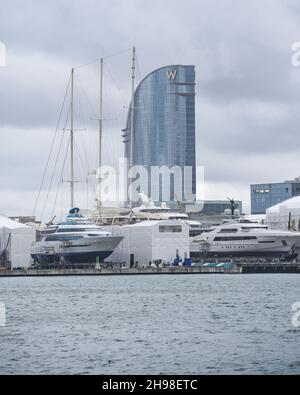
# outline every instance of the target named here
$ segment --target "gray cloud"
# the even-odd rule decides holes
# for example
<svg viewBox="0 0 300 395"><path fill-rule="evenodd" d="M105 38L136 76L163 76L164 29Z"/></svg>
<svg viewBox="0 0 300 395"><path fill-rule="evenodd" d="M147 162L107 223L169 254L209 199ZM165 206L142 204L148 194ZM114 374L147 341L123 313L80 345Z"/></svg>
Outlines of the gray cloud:
<svg viewBox="0 0 300 395"><path fill-rule="evenodd" d="M97 98L99 86L99 69L96 62L84 67L79 66L128 48L135 44L138 52L139 78L156 68L171 63L196 64L197 71L197 161L206 167L207 198L222 198L232 194L244 199L248 207L250 182L274 181L297 176L300 161L297 150L300 95L300 70L291 66L291 43L300 40L300 6L296 0L284 1L257 0L250 2L227 0L188 0L184 2L177 0L143 2L136 0L105 0L51 1L14 1L3 1L0 22L2 29L0 40L7 46L7 68L0 68L0 129L2 138L0 161L1 192L0 197L1 211L11 214L30 213L42 174L71 67L75 64L76 124L78 128L87 128L86 132L77 132L77 143L82 149L82 161L77 162L77 178L85 178L89 167L96 166L97 142L97 123L91 119L97 116ZM106 60L105 87L105 116L108 120L104 124L104 158L106 163L114 163L122 153L119 130L125 125L126 109L130 96L130 50Z"/></svg>

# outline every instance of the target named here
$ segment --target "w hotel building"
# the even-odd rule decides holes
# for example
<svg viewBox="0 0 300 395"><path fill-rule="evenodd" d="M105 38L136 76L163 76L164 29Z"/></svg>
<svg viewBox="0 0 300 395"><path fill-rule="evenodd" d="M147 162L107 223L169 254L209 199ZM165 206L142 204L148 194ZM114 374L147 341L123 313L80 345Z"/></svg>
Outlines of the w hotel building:
<svg viewBox="0 0 300 395"><path fill-rule="evenodd" d="M171 203L175 200L190 200L190 194L196 194L196 169L195 146L195 67L186 65L171 65L154 70L142 80L136 89L135 94L134 112L133 165L142 165L148 168L149 179L147 195L157 201L167 201ZM170 170L174 165L182 168L182 183L181 187L174 185L174 177L170 174L170 184L164 182L165 178L160 175L155 182L150 180L150 169L154 166L167 166ZM131 110L129 110L126 128L122 131L125 145L125 156L130 162L130 150ZM184 175L184 167L189 167L191 173ZM170 190L170 194L165 193L166 188ZM164 198L169 195L169 199Z"/></svg>

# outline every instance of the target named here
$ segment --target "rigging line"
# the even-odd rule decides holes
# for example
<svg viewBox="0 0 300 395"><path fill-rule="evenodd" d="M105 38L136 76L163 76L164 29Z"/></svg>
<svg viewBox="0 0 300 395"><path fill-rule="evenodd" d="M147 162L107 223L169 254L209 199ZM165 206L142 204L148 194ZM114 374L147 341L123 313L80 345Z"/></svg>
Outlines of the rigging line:
<svg viewBox="0 0 300 395"><path fill-rule="evenodd" d="M83 175L85 170L85 165L84 165L82 157L80 153L80 151L76 142L75 143L75 147L78 153L78 157L79 157L82 167ZM84 177L81 178L84 179Z"/></svg>
<svg viewBox="0 0 300 395"><path fill-rule="evenodd" d="M74 111L75 116L77 116L78 121L80 121L79 125L82 129L84 125L84 124L88 124L88 120L84 113L80 110L85 106L83 106L82 99L81 95L78 95L78 100L77 98L78 104L76 110L77 111ZM84 90L83 87L81 83L79 83L79 87L83 92L84 94ZM91 104L87 98L88 104L91 106L92 110L93 111L94 111L91 105ZM87 97L87 95L85 96Z"/></svg>
<svg viewBox="0 0 300 395"><path fill-rule="evenodd" d="M78 156L80 160L82 167L84 173L84 166L83 162L78 146L76 142L75 143L75 147L78 153ZM90 183L89 179L88 181L88 183L95 194L96 191L94 185ZM81 178L84 179L84 177Z"/></svg>
<svg viewBox="0 0 300 395"><path fill-rule="evenodd" d="M89 164L87 151L86 144L86 138L81 138L79 137L77 138L81 140L81 146L83 147L85 159L86 165L88 169L90 168L90 164ZM78 125L82 125L83 127L84 122L82 122L81 117L82 113L81 115L80 112L76 111L74 111L75 119L76 117L77 123ZM86 133L86 128L83 128L83 132ZM87 137L85 136L84 136L82 137Z"/></svg>
<svg viewBox="0 0 300 395"><path fill-rule="evenodd" d="M56 158L55 163L51 177L51 178L48 189L45 202L42 213L41 220L43 219L45 211L49 196L51 187L53 182L54 176L61 150L63 141L65 134L65 130L68 120L71 108L71 104L70 103L69 110L67 116L66 123L65 121L65 126L63 129L62 137L61 137L59 149Z"/></svg>
<svg viewBox="0 0 300 395"><path fill-rule="evenodd" d="M98 58L97 60L89 61L91 62L84 63L75 67L75 69L77 69L88 66L92 64L94 64L98 62L99 62Z"/></svg>
<svg viewBox="0 0 300 395"><path fill-rule="evenodd" d="M83 182L86 186L86 181L85 170L81 155L80 154L79 147L78 149L78 145L75 141L75 147L76 153L77 153L81 163L82 167L78 167L77 170L79 177L81 185ZM85 188L78 188L80 193L80 197L84 196Z"/></svg>
<svg viewBox="0 0 300 395"><path fill-rule="evenodd" d="M136 54L136 60L137 68L139 76L139 80L141 81L142 80L142 76L140 67L139 64L138 57Z"/></svg>
<svg viewBox="0 0 300 395"><path fill-rule="evenodd" d="M106 63L104 63L104 68L107 72L115 86L120 93L121 91L121 90L118 85L111 72Z"/></svg>
<svg viewBox="0 0 300 395"><path fill-rule="evenodd" d="M84 149L85 159L87 167L90 168L90 164L88 158L87 150L86 145L86 138L82 139L82 145ZM93 113L94 113L94 116L97 117L96 113L88 96L82 85L81 81L79 81L79 85L81 89L85 95ZM81 111L74 111L75 115L78 120L78 124L79 123L82 113L79 112ZM84 131L86 132L86 130L84 127ZM79 108L81 107L79 106L78 106ZM84 117L84 116L82 117L83 119Z"/></svg>
<svg viewBox="0 0 300 395"><path fill-rule="evenodd" d="M45 178L49 163L50 159L53 149L58 130L61 119L62 114L70 84L71 79L71 75L70 75L65 93L61 107L57 123L55 131L53 138L48 156L45 167L43 172L42 181L36 198L34 207L33 212L33 216L35 215L37 207L41 192L42 189L44 184Z"/></svg>
<svg viewBox="0 0 300 395"><path fill-rule="evenodd" d="M51 215L51 217L52 219L54 215L54 211L56 206L58 195L60 188L63 177L63 174L65 166L68 153L70 144L70 137L68 143L64 158L63 163L63 164L59 180L58 187L57 189L54 203Z"/></svg>
<svg viewBox="0 0 300 395"><path fill-rule="evenodd" d="M87 139L83 138L81 144L83 148L84 154L84 158L88 169L90 169L90 165L88 157L86 144L86 140Z"/></svg>
<svg viewBox="0 0 300 395"><path fill-rule="evenodd" d="M126 52L131 51L131 48L128 48L107 56L103 57L103 59L108 59L119 55ZM94 64L100 61L97 59L86 63L80 64L80 65L75 67L75 69L76 69L88 66L89 65Z"/></svg>
<svg viewBox="0 0 300 395"><path fill-rule="evenodd" d="M123 53L128 52L132 50L132 48L129 48L122 50L113 54L103 57L104 60L117 56Z"/></svg>
<svg viewBox="0 0 300 395"><path fill-rule="evenodd" d="M92 111L93 115L93 116L97 117L96 112L87 94L79 77L77 75L77 78L79 85L83 92Z"/></svg>

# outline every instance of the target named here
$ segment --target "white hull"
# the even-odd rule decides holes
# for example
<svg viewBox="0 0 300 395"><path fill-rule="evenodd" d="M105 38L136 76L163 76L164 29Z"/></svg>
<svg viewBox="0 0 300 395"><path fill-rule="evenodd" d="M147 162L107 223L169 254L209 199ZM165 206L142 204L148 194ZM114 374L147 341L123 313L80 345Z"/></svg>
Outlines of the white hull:
<svg viewBox="0 0 300 395"><path fill-rule="evenodd" d="M203 255L208 256L258 256L291 257L296 257L299 252L300 242L300 232L277 231L273 231L266 229L261 229L256 226L251 227L247 230L242 230L246 225L230 224L232 225L221 226L206 234L192 239L190 246L191 254L195 257ZM235 228L235 232L230 233L230 228Z"/></svg>

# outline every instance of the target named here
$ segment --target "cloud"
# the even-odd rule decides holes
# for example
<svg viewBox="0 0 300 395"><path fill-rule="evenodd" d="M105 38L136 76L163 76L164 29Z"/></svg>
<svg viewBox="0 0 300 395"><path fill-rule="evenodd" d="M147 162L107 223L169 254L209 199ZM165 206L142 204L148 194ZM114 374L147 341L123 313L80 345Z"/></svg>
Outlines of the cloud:
<svg viewBox="0 0 300 395"><path fill-rule="evenodd" d="M0 170L1 192L0 197L1 211L11 214L27 214L31 212L53 136L71 67L75 66L75 127L87 130L75 132L77 144L83 158L77 160L77 174L79 179L85 179L89 170L97 165L97 123L94 119L98 117L99 65L95 60L101 56L108 57L105 61L104 134L104 162L114 164L123 153L119 130L124 127L130 95L130 51L124 51L136 44L138 56L138 77L141 78L156 68L172 63L195 64L197 72L197 162L205 166L208 197L224 199L224 195L241 196L249 208L249 184L262 181L277 181L298 176L299 158L297 144L299 132L300 69L291 66L291 43L300 40L300 8L297 1L264 1L240 2L232 0L188 0L184 2L177 0L142 2L135 0L113 0L109 1L79 0L75 2L35 1L2 1L1 25L3 34L0 39L7 47L7 67L0 68L0 125L1 141ZM67 104L58 128L60 137L67 117ZM77 185L81 190L83 205L85 200L85 187ZM68 163L63 177L68 178ZM54 156L50 162L53 168L55 160ZM67 136L62 146L66 149ZM59 148L59 137L54 147ZM50 193L55 195L56 185ZM59 157L59 169L63 159Z"/></svg>

